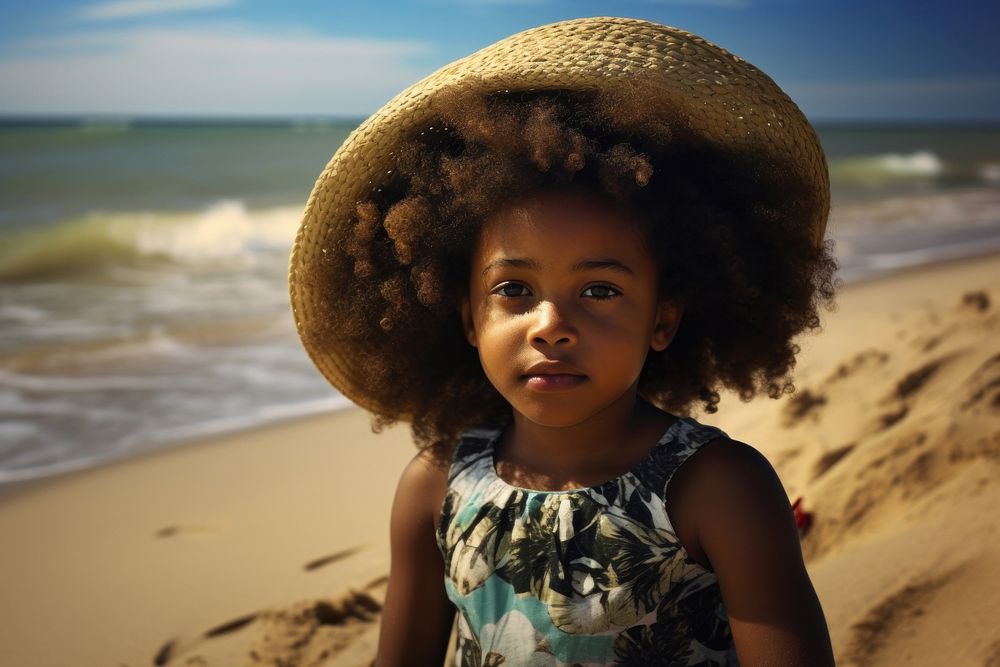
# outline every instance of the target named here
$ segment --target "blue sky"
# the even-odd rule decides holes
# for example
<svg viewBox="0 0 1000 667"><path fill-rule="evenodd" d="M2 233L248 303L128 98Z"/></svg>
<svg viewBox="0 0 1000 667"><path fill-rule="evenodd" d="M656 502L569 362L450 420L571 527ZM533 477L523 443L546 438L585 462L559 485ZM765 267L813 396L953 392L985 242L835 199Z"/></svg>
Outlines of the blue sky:
<svg viewBox="0 0 1000 667"><path fill-rule="evenodd" d="M369 114L403 88L450 61L508 35L535 25L581 16L618 15L654 20L695 32L757 65L776 80L812 120L1000 120L1000 3L995 1L849 0L643 0L611 2L559 0L429 0L405 2L366 0L287 1L241 0L122 0L90 2L0 0L0 114L89 114L183 116L361 116Z"/></svg>

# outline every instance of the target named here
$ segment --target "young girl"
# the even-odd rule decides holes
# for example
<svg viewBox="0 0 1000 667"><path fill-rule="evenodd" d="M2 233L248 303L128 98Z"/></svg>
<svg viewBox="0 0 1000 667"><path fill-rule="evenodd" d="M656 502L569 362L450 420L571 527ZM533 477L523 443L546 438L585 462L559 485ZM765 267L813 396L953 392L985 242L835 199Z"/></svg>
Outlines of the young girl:
<svg viewBox="0 0 1000 667"><path fill-rule="evenodd" d="M374 413L376 426L408 419L420 450L400 478L391 519L391 567L376 664L440 665L457 618L456 665L832 665L831 643L820 606L804 567L792 510L774 470L757 450L685 415L697 407L714 413L723 386L747 400L762 390L774 399L790 392L796 334L819 326L817 306L832 303L835 265L823 236L830 198L825 163L816 135L794 104L759 69L694 35L641 20L601 18L569 21L522 32L446 67L399 95L350 135L315 186L293 253L290 276L293 309L306 349L339 391Z"/></svg>

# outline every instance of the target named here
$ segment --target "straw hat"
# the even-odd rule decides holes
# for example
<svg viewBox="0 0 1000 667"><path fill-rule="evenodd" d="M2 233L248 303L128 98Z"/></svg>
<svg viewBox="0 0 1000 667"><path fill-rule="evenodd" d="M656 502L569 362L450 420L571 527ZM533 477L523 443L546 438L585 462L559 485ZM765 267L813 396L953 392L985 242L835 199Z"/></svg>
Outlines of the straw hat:
<svg viewBox="0 0 1000 667"><path fill-rule="evenodd" d="M291 254L289 277L292 312L302 341L318 369L341 393L361 406L378 412L382 406L366 392L364 361L353 357L350 348L322 338L322 317L336 295L318 292L307 279L328 252L343 245L357 202L367 199L382 183L393 166L393 152L402 140L429 127L439 115L436 100L442 91L460 88L470 93L535 90L612 91L623 81L642 76L650 104L668 106L671 114L681 114L687 126L709 144L723 150L752 151L792 172L807 187L813 205L808 223L817 244L822 242L829 208L829 179L824 155L818 137L800 110L771 78L746 61L692 33L647 21L627 18L597 17L558 22L520 32L445 66L401 92L354 130L333 156L313 187Z"/></svg>

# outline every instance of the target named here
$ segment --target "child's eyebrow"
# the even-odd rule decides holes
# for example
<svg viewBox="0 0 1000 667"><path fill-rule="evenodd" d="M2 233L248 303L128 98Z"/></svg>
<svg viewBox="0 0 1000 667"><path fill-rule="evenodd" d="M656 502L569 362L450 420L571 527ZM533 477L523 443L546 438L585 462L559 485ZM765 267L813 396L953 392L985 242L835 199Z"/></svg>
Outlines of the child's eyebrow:
<svg viewBox="0 0 1000 667"><path fill-rule="evenodd" d="M606 269L626 273L634 276L635 272L626 265L619 261L614 259L595 259L591 260L584 260L572 266L574 271L584 271L596 269Z"/></svg>
<svg viewBox="0 0 1000 667"><path fill-rule="evenodd" d="M496 268L505 267L524 268L539 269L540 265L535 261L530 259L514 258L501 258L490 262L484 268L482 274L484 275L490 270Z"/></svg>
<svg viewBox="0 0 1000 667"><path fill-rule="evenodd" d="M635 272L619 260L609 258L607 259L596 259L582 260L573 265L572 270L578 272L599 269L605 269L620 272L635 276ZM483 270L484 275L491 269L502 267L527 268L536 270L541 268L539 263L531 259L521 258L499 258L486 265Z"/></svg>

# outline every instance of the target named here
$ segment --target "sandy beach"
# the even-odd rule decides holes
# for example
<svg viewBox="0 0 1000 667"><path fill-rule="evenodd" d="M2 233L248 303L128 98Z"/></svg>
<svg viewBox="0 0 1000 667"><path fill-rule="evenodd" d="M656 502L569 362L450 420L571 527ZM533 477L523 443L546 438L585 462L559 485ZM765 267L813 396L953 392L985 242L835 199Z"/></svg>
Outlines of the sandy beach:
<svg viewBox="0 0 1000 667"><path fill-rule="evenodd" d="M95 469L0 489L0 664L23 667L183 665L187 666L274 665L289 667L369 665L374 654L388 562L388 514L396 478L413 451L405 425L372 435L365 413L351 410L188 444ZM693 415L760 449L777 468L791 501L801 496L814 521L802 540L809 571L823 605L839 665L1000 665L1000 331L1000 254L928 266L843 288L837 312L823 314L823 333L802 337L794 397L745 403L726 395L716 415Z"/></svg>

